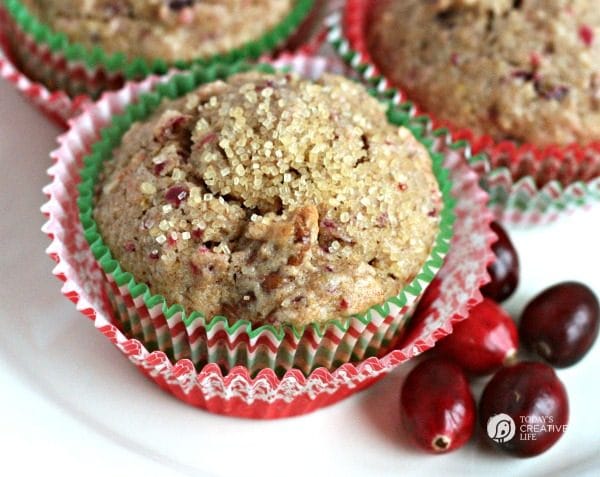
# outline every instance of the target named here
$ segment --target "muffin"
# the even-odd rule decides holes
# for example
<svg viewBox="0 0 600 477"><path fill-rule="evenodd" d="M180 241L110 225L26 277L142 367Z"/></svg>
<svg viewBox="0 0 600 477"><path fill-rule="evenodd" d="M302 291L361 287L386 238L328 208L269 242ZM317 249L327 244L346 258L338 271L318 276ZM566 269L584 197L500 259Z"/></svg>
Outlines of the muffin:
<svg viewBox="0 0 600 477"><path fill-rule="evenodd" d="M282 46L285 42L309 16L315 0L92 0L84 2L69 0L3 0L6 6L10 47L22 70L33 79L41 82L52 90L66 91L71 97L81 94L97 97L103 90L120 88L126 79L140 80L151 74L164 74L172 66L187 69L193 64L201 64L205 67L217 63L230 63L243 59L255 59Z"/></svg>
<svg viewBox="0 0 600 477"><path fill-rule="evenodd" d="M334 318L347 319L395 296L418 275L431 252L440 227L442 198L429 154L408 130L388 123L385 106L369 95L361 86L341 77L326 75L314 82L290 74L249 72L208 84L180 98L164 102L147 120L133 124L106 164L97 188L93 215L100 235L121 267L170 303L201 312L205 320L224 315L230 324L243 320L259 326L264 324L301 326L327 323Z"/></svg>
<svg viewBox="0 0 600 477"><path fill-rule="evenodd" d="M600 31L600 13L595 2L584 0L438 0L425 2L417 0L386 0L374 2L370 26L366 32L367 46L374 61L387 78L404 89L409 97L425 110L456 127L469 128L479 135L490 135L495 141L510 140L519 144L527 143L542 147L550 145L585 144L600 140L600 42L596 37Z"/></svg>
<svg viewBox="0 0 600 477"><path fill-rule="evenodd" d="M148 60L162 59L170 63L180 60L188 61L224 53L257 39L282 21L293 9L293 0L202 0L94 0L83 2L79 0L22 0L23 4L42 22L58 32L65 34L69 41L91 48L98 46L108 53L123 53L130 59L139 57Z"/></svg>
<svg viewBox="0 0 600 477"><path fill-rule="evenodd" d="M441 155L432 154L433 169L444 199L439 235L425 270L407 289L407 293L418 293L416 284L424 286L434 280L427 288L416 313L396 346L367 359L343 363L329 370L321 367L306 373L297 367L281 373L276 362L263 364L260 369L252 363L250 353L260 354L262 345L276 346L279 355L286 346L294 350L294 340L312 340L322 348L349 343L341 328L329 328L320 335L310 326L287 342L277 342L259 329L274 328L268 325L250 331L246 328L228 329L222 321L212 328L208 340L195 338L197 331L209 325L200 320L191 323L180 320L181 310L173 312L153 303L140 284L136 285L112 263L95 233L90 206L93 202L93 189L102 161L109 161L123 134L136 121L145 120L157 107L161 97L175 98L192 90L200 83L215 80L215 75L190 77L186 74L177 76L164 85L155 85L151 95L140 83L129 83L123 92L107 94L72 122L58 149L52 153L51 183L43 189L49 200L41 209L48 220L42 229L52 240L46 252L56 263L54 275L63 281L62 291L86 317L86 321L104 335L128 361L157 385L185 403L225 415L269 419L304 414L334 403L366 388L406 361L432 347L439 338L451 332L453 324L464 318L472 306L482 300L478 289L490 279L485 268L493 257L490 247L493 237L489 228L491 216L485 205L488 196L479 188L477 177L458 153L446 158L447 169L440 169ZM234 367L225 372L213 361L203 366L197 359L186 359L189 349L176 350L173 354L157 349L146 339L142 340L115 320L115 311L103 293L111 279L111 287L125 302L123 314L130 312L159 329L164 326L173 337L212 345L227 334L232 336L231 343L240 342L248 346L247 365ZM289 67L306 77L318 78L328 65L322 58L296 58L276 61L276 67ZM390 106L388 113L390 123L406 126L414 130L419 141L429 145L430 131L421 129L418 121ZM369 331L376 334L382 327L373 316L364 330L354 325L348 330L361 341L367 340ZM456 224L453 236L450 217L453 206L448 194L450 186L456 201ZM382 313L387 319L397 313L392 300ZM412 298L398 304L410 307ZM448 254L446 245L451 236L452 246ZM451 184L445 177L446 172L450 174Z"/></svg>

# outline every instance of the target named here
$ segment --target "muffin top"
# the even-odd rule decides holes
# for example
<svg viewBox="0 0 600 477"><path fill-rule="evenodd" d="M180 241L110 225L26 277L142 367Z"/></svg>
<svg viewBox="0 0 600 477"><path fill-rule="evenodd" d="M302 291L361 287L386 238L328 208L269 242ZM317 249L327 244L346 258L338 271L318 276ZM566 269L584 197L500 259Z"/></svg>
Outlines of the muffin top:
<svg viewBox="0 0 600 477"><path fill-rule="evenodd" d="M362 312L398 293L420 270L430 252L439 229L441 196L427 151L408 130L388 123L385 106L370 96L363 87L339 76L325 76L314 82L293 75L251 72L231 76L227 81L208 84L179 99L164 102L147 120L133 124L105 167L98 185L94 214L102 237L124 270L166 298L168 304L179 303L189 311L202 311L207 318L217 315L263 323L303 325Z"/></svg>
<svg viewBox="0 0 600 477"><path fill-rule="evenodd" d="M456 126L470 128L480 134L489 134L497 140L506 139L543 146L551 144L586 143L600 139L600 8L597 2L588 0L383 0L376 3L367 36L368 48L376 63L385 75L401 87L426 110Z"/></svg>
<svg viewBox="0 0 600 477"><path fill-rule="evenodd" d="M258 38L281 22L291 11L295 0L74 0L22 0L25 5L46 24L56 31L64 33L72 41L90 47L99 46L108 53L122 52L130 58L141 57L148 60L161 59L170 62L207 57L232 50Z"/></svg>

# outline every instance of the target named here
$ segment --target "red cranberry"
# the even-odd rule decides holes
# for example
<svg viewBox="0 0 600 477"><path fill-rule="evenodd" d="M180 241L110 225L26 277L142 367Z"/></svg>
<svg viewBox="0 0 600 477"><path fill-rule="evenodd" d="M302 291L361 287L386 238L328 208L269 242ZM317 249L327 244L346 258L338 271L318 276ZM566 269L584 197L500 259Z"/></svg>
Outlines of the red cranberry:
<svg viewBox="0 0 600 477"><path fill-rule="evenodd" d="M464 445L473 434L475 418L475 403L469 387L468 381L463 372L456 364L446 360L435 358L423 362L413 369L407 377L402 389L400 402L401 416L404 426L418 446L429 452L442 453L456 449Z"/></svg>
<svg viewBox="0 0 600 477"><path fill-rule="evenodd" d="M320 226L328 230L335 230L337 227L336 223L332 220L327 218L322 220Z"/></svg>
<svg viewBox="0 0 600 477"><path fill-rule="evenodd" d="M436 348L440 354L453 360L467 372L478 375L489 374L495 371L503 365L508 364L515 359L518 346L518 334L516 325L510 316L497 304L489 299L485 298L482 302L471 310L468 318L456 325L452 334L440 341Z"/></svg>
<svg viewBox="0 0 600 477"><path fill-rule="evenodd" d="M163 171L164 171L166 164L166 162L162 162L154 165L153 169L154 175L159 176L160 176Z"/></svg>
<svg viewBox="0 0 600 477"><path fill-rule="evenodd" d="M531 65L533 68L537 68L540 66L542 59L539 53L538 53L534 51L530 55L530 61Z"/></svg>
<svg viewBox="0 0 600 477"><path fill-rule="evenodd" d="M536 73L535 73L531 71L520 69L518 69L511 72L511 77L513 78L520 79L524 81L531 81L536 78Z"/></svg>
<svg viewBox="0 0 600 477"><path fill-rule="evenodd" d="M519 329L520 335L524 345L555 367L566 367L574 364L583 358L592 346L598 334L599 328L600 306L597 298L587 286L576 282L563 282L555 285L545 290L530 301L523 312Z"/></svg>
<svg viewBox="0 0 600 477"><path fill-rule="evenodd" d="M211 143L217 140L219 136L215 133L208 133L200 139L200 140L197 144L197 148L201 148L207 144Z"/></svg>
<svg viewBox="0 0 600 477"><path fill-rule="evenodd" d="M492 249L496 255L496 259L487 269L492 281L480 289L484 296L488 297L498 302L500 302L508 298L516 290L519 280L519 262L517 253L508 235L501 225L494 221L491 225L493 232L498 236L498 240L492 245Z"/></svg>
<svg viewBox="0 0 600 477"><path fill-rule="evenodd" d="M185 186L173 186L167 190L165 194L165 199L175 207L179 207L181 203L187 199L189 192L188 188Z"/></svg>
<svg viewBox="0 0 600 477"><path fill-rule="evenodd" d="M564 386L551 367L543 363L526 362L501 369L490 381L484 389L479 406L480 423L490 441L503 450L521 457L527 457L540 454L556 443L566 430L569 413L568 399Z"/></svg>
<svg viewBox="0 0 600 477"><path fill-rule="evenodd" d="M202 240L202 239L204 235L204 230L201 228L196 228L192 230L192 237L196 240Z"/></svg>
<svg viewBox="0 0 600 477"><path fill-rule="evenodd" d="M255 86L255 91L258 92L259 92L267 88L268 87L272 88L276 88L278 86L271 80L267 80L261 84Z"/></svg>
<svg viewBox="0 0 600 477"><path fill-rule="evenodd" d="M200 272L200 270L198 266L197 266L192 262L190 262L190 268L192 272L194 275L198 275Z"/></svg>
<svg viewBox="0 0 600 477"><path fill-rule="evenodd" d="M178 11L184 8L190 7L194 5L195 0L169 0L168 5L171 10Z"/></svg>
<svg viewBox="0 0 600 477"><path fill-rule="evenodd" d="M590 26L586 25L582 25L579 29L579 34L580 38L584 44L588 47L592 46L592 45L594 41L594 32L592 28Z"/></svg>
<svg viewBox="0 0 600 477"><path fill-rule="evenodd" d="M564 85L560 85L546 84L541 81L534 81L534 88L538 95L543 98L548 100L552 100L561 101L568 95L570 91L568 87Z"/></svg>

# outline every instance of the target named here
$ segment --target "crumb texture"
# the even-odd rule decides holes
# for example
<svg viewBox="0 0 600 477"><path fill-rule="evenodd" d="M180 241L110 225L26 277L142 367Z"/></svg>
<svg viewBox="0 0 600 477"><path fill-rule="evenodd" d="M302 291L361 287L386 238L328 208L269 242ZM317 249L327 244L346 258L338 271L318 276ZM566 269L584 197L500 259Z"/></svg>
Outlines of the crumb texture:
<svg viewBox="0 0 600 477"><path fill-rule="evenodd" d="M389 79L400 86L427 111L457 126L470 128L481 134L489 134L497 140L508 139L521 143L528 142L539 146L574 143L586 144L600 139L600 8L597 2L585 0L384 0L376 2L367 33L368 48L376 63Z"/></svg>
<svg viewBox="0 0 600 477"><path fill-rule="evenodd" d="M73 0L22 0L25 5L45 23L57 31L66 34L69 39L89 47L99 46L109 53L122 52L130 58L141 57L149 60L162 59L169 62L202 58L229 51L257 39L280 23L291 11L295 0Z"/></svg>
<svg viewBox="0 0 600 477"><path fill-rule="evenodd" d="M441 197L428 153L408 130L388 124L384 107L357 84L338 76L326 76L314 83L288 74L265 74L254 72L231 76L227 81L208 84L178 100L164 102L148 120L134 124L106 166L98 188L94 215L103 238L124 269L149 286L152 292L164 295L169 304L179 303L188 310L263 323L288 323L300 325L358 313L397 294L418 273L431 250L439 228Z"/></svg>

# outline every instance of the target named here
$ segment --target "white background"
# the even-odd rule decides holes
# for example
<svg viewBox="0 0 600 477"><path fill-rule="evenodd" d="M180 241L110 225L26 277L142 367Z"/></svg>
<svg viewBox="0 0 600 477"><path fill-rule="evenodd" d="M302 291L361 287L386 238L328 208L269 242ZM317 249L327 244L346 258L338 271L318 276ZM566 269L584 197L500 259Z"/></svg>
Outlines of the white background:
<svg viewBox="0 0 600 477"><path fill-rule="evenodd" d="M568 391L571 407L570 429L553 449L534 459L515 459L488 448L477 435L467 447L445 456L430 456L415 449L399 427L398 398L401 383L411 365L403 366L372 388L337 405L300 418L265 422L215 416L179 403L137 372L70 302L60 294L60 283L51 275L52 263L43 251L50 241L39 231L44 219L38 210L44 200L41 188L50 181L45 172L58 130L4 83L0 84L0 278L0 463L12 475L59 474L64 475L125 475L268 476L325 475L332 476L487 475L600 475L600 414L598 410L600 351L598 343L580 365L558 372ZM581 211L550 226L512 232L522 262L522 286L506 306L516 317L526 300L546 286L568 278L585 282L600 295L600 246L599 241L600 205L589 211ZM483 382L474 383L479 391Z"/></svg>

